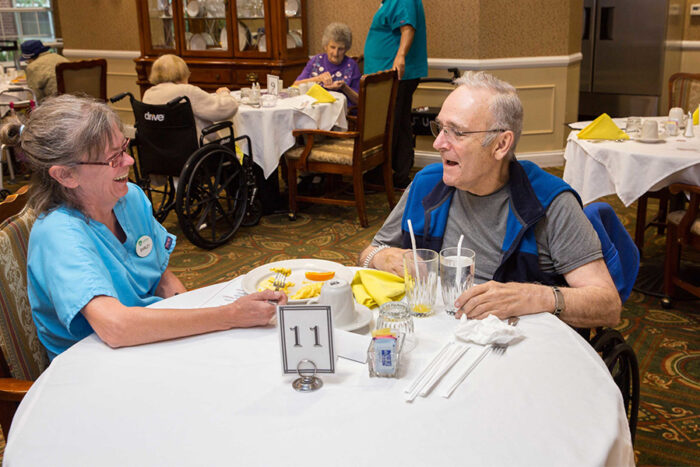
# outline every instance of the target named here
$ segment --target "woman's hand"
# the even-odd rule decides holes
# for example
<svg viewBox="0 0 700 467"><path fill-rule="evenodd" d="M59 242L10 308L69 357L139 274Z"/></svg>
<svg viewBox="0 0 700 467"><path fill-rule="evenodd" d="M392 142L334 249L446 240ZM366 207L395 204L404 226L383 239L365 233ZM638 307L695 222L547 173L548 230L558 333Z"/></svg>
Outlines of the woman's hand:
<svg viewBox="0 0 700 467"><path fill-rule="evenodd" d="M329 85L333 82L331 74L328 71L316 76L316 81L324 86L328 86Z"/></svg>
<svg viewBox="0 0 700 467"><path fill-rule="evenodd" d="M342 91L343 90L345 86L345 82L341 80L337 81L334 81L329 84L324 84L324 87L328 90L338 91Z"/></svg>
<svg viewBox="0 0 700 467"><path fill-rule="evenodd" d="M276 312L276 306L286 304L288 299L284 292L267 290L262 292L257 292L243 297L237 300L231 305L236 327L244 327L265 326L269 324Z"/></svg>

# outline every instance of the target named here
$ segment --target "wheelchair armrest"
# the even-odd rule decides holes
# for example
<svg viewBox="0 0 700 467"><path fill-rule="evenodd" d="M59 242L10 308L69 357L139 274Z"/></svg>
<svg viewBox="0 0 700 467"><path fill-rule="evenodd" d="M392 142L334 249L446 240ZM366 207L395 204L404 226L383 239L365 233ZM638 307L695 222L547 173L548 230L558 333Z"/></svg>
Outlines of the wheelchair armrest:
<svg viewBox="0 0 700 467"><path fill-rule="evenodd" d="M331 131L315 129L295 129L292 133L294 137L302 136L307 135L319 135L332 137L339 138L354 138L359 137L360 132L356 131Z"/></svg>
<svg viewBox="0 0 700 467"><path fill-rule="evenodd" d="M180 96L171 100L166 103L166 106L172 106L176 105L182 101L183 100L190 102L189 98L186 96Z"/></svg>
<svg viewBox="0 0 700 467"><path fill-rule="evenodd" d="M202 146L204 142L204 138L208 135L213 133L217 133L219 131L224 129L228 129L229 133L228 137L233 137L234 133L233 129L233 125L231 121L221 121L223 122L218 122L208 126L202 129L200 139L199 137L200 142L200 146Z"/></svg>
<svg viewBox="0 0 700 467"><path fill-rule="evenodd" d="M124 92L119 94L118 94L109 98L109 102L113 103L117 102L128 96L129 98L133 100L133 95L129 92Z"/></svg>

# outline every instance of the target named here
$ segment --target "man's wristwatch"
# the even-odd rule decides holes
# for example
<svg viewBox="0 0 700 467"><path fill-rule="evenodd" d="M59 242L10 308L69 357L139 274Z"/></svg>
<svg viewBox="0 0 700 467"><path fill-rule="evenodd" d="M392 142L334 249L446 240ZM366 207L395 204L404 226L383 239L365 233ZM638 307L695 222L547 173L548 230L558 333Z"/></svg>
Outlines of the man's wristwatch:
<svg viewBox="0 0 700 467"><path fill-rule="evenodd" d="M554 295L555 303L554 311L553 312L554 316L558 317L564 311L566 307L563 295L561 291L558 286L551 286Z"/></svg>

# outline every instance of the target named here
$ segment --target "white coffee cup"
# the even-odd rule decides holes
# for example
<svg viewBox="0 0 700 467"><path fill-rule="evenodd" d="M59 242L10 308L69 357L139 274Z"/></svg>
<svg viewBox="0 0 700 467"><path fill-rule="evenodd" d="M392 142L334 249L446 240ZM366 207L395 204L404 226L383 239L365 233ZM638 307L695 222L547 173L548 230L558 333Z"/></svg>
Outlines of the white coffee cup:
<svg viewBox="0 0 700 467"><path fill-rule="evenodd" d="M641 135L642 139L649 140L654 140L659 139L659 135L658 122L654 120L645 120L643 123Z"/></svg>
<svg viewBox="0 0 700 467"><path fill-rule="evenodd" d="M680 126L683 122L684 116L684 112L682 108L678 107L674 107L670 109L669 114L669 120L673 120L677 122L680 128Z"/></svg>
<svg viewBox="0 0 700 467"><path fill-rule="evenodd" d="M330 305L334 326L340 326L348 324L353 321L354 313L354 303L352 291L349 283L342 279L332 279L325 282L322 287L320 295L309 300L308 304Z"/></svg>

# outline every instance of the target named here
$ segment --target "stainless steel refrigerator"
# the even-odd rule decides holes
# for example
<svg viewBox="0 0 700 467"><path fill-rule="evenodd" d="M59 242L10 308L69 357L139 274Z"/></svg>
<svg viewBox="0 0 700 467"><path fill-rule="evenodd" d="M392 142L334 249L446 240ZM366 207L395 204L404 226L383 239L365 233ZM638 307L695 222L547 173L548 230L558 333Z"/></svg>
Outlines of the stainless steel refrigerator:
<svg viewBox="0 0 700 467"><path fill-rule="evenodd" d="M594 117L604 112L614 117L634 115L645 116L665 113L666 109L659 108L666 77L680 69L680 44L685 4L684 0L584 0L584 6L579 111L580 118Z"/></svg>

